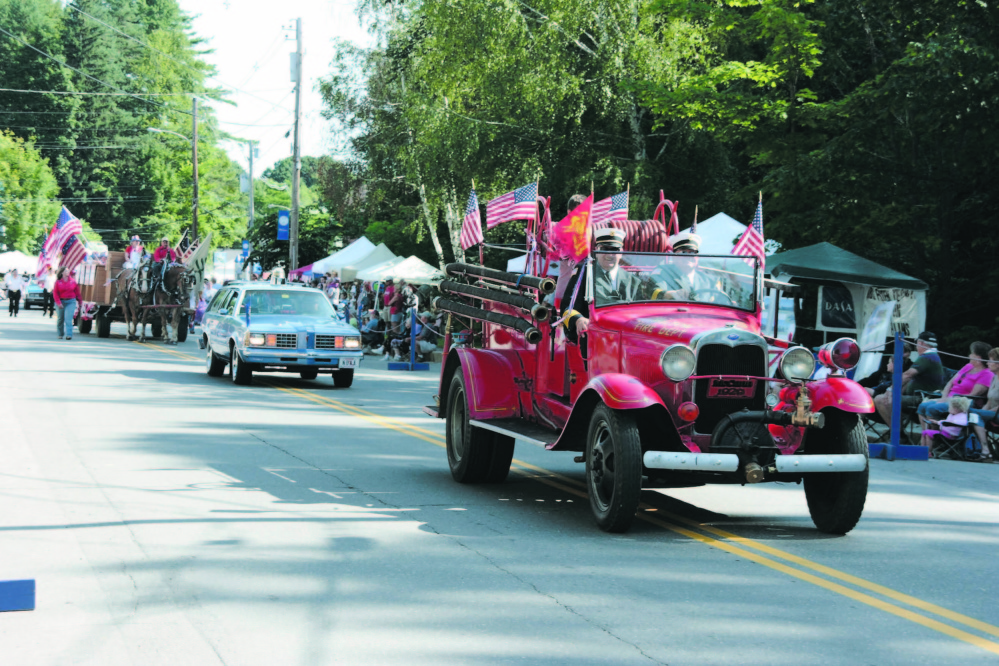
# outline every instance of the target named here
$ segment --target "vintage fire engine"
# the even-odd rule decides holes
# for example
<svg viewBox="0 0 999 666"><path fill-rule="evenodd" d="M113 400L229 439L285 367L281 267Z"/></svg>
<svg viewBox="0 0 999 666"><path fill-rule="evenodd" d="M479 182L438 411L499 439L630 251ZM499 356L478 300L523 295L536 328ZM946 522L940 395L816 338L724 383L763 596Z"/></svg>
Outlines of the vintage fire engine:
<svg viewBox="0 0 999 666"><path fill-rule="evenodd" d="M472 319L481 322L480 346L446 347L436 404L424 411L446 421L446 450L453 478L462 483L501 483L508 475L516 439L555 451L573 451L584 468L591 512L600 528L614 532L627 531L636 515L642 489L717 483L802 482L813 523L823 532L843 534L855 527L864 507L868 483L868 451L859 415L874 411L871 397L844 373L860 360L857 342L843 338L823 347L818 360L830 370L825 379L811 380L816 363L810 350L780 342L761 332L763 278L757 258L676 254L666 251L638 251L627 239L618 261L634 287L629 297L601 298L593 283L600 252L593 252L579 282L589 306L589 331L576 345L568 339L551 296L556 282L545 275L548 260L528 262L528 273L521 275L468 264L449 264L436 305L458 321ZM769 371L769 353L781 347L774 373ZM629 239L648 239L649 234L629 233Z"/></svg>

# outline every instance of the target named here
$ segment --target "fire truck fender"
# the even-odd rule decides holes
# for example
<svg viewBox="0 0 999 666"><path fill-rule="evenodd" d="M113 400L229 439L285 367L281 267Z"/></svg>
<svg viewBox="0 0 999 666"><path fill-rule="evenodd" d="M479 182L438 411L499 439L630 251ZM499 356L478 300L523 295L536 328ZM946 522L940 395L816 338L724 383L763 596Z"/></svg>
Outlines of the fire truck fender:
<svg viewBox="0 0 999 666"><path fill-rule="evenodd" d="M678 443L679 437L666 406L656 392L631 375L607 372L590 381L578 398L560 437L555 443L549 446L549 450L562 450L583 451L593 410L601 403L615 410L634 411L643 440L643 449L650 441L670 439L669 434L675 435Z"/></svg>
<svg viewBox="0 0 999 666"><path fill-rule="evenodd" d="M824 380L808 383L809 397L812 402L812 410L817 412L827 408L835 408L845 412L858 413L871 413L875 410L873 400L863 387L852 380L842 377L829 377Z"/></svg>
<svg viewBox="0 0 999 666"><path fill-rule="evenodd" d="M517 351L458 348L450 351L442 374L440 390L440 405L447 405L447 393L455 372L461 372L465 383L469 404L469 418L484 420L501 418L520 417L519 389L515 381L525 373ZM446 416L442 407L440 417Z"/></svg>

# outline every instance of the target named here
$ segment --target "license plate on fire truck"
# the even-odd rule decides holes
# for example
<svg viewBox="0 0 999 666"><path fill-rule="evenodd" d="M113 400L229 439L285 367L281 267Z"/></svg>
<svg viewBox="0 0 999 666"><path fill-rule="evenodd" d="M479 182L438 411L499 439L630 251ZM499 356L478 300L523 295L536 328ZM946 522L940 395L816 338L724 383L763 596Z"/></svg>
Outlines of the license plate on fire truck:
<svg viewBox="0 0 999 666"><path fill-rule="evenodd" d="M744 399L752 398L755 393L757 382L755 379L743 378L716 378L710 380L707 397L712 398L721 398Z"/></svg>

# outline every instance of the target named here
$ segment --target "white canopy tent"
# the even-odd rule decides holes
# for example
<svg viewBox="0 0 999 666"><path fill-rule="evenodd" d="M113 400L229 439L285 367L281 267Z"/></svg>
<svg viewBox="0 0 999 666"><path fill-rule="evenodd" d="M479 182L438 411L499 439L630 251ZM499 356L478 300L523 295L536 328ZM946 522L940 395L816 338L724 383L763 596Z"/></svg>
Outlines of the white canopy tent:
<svg viewBox="0 0 999 666"><path fill-rule="evenodd" d="M363 281L382 281L394 277L392 270L394 267L405 261L405 258L396 256L394 258L358 271L357 278Z"/></svg>
<svg viewBox="0 0 999 666"><path fill-rule="evenodd" d="M343 267L359 261L375 250L376 246L363 236L344 248L333 254L312 264L312 273L321 274L331 271L340 271Z"/></svg>
<svg viewBox="0 0 999 666"><path fill-rule="evenodd" d="M358 279L358 274L363 270L386 262L398 258L384 243L381 243L367 255L359 260L343 267L341 271L341 277L343 281L350 281Z"/></svg>
<svg viewBox="0 0 999 666"><path fill-rule="evenodd" d="M507 272L520 273L524 272L526 263L527 255L523 254L508 260L506 268ZM553 277L557 277L559 274L559 265L557 261L550 261L549 264L548 276Z"/></svg>
<svg viewBox="0 0 999 666"><path fill-rule="evenodd" d="M38 256L33 257L16 250L0 253L0 273L5 273L15 269L20 273L34 274L38 263Z"/></svg>
<svg viewBox="0 0 999 666"><path fill-rule="evenodd" d="M382 281L388 279L397 280L401 279L413 284L435 284L444 279L444 274L438 269L415 256L411 256L392 265L380 265L361 271L357 278L366 281Z"/></svg>
<svg viewBox="0 0 999 666"><path fill-rule="evenodd" d="M721 255L730 254L735 244L747 229L747 225L741 223L723 212L721 212L697 224L697 234L701 237L702 241L698 252L703 255Z"/></svg>

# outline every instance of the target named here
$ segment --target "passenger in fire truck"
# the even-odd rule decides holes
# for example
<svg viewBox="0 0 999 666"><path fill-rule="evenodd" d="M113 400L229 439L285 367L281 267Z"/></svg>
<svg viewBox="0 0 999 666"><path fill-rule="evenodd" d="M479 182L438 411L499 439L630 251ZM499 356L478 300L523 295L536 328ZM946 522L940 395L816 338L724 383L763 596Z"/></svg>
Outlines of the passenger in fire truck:
<svg viewBox="0 0 999 666"><path fill-rule="evenodd" d="M631 273L621 267L620 260L626 234L624 230L613 228L605 228L594 231L595 264L593 268L594 281L593 285L597 302L603 303L640 300L641 283ZM571 343L578 344L581 336L585 336L589 322L589 305L585 299L586 269L582 269L567 285L560 304L560 311L562 322L566 327L566 337ZM581 279L578 290L575 284Z"/></svg>

